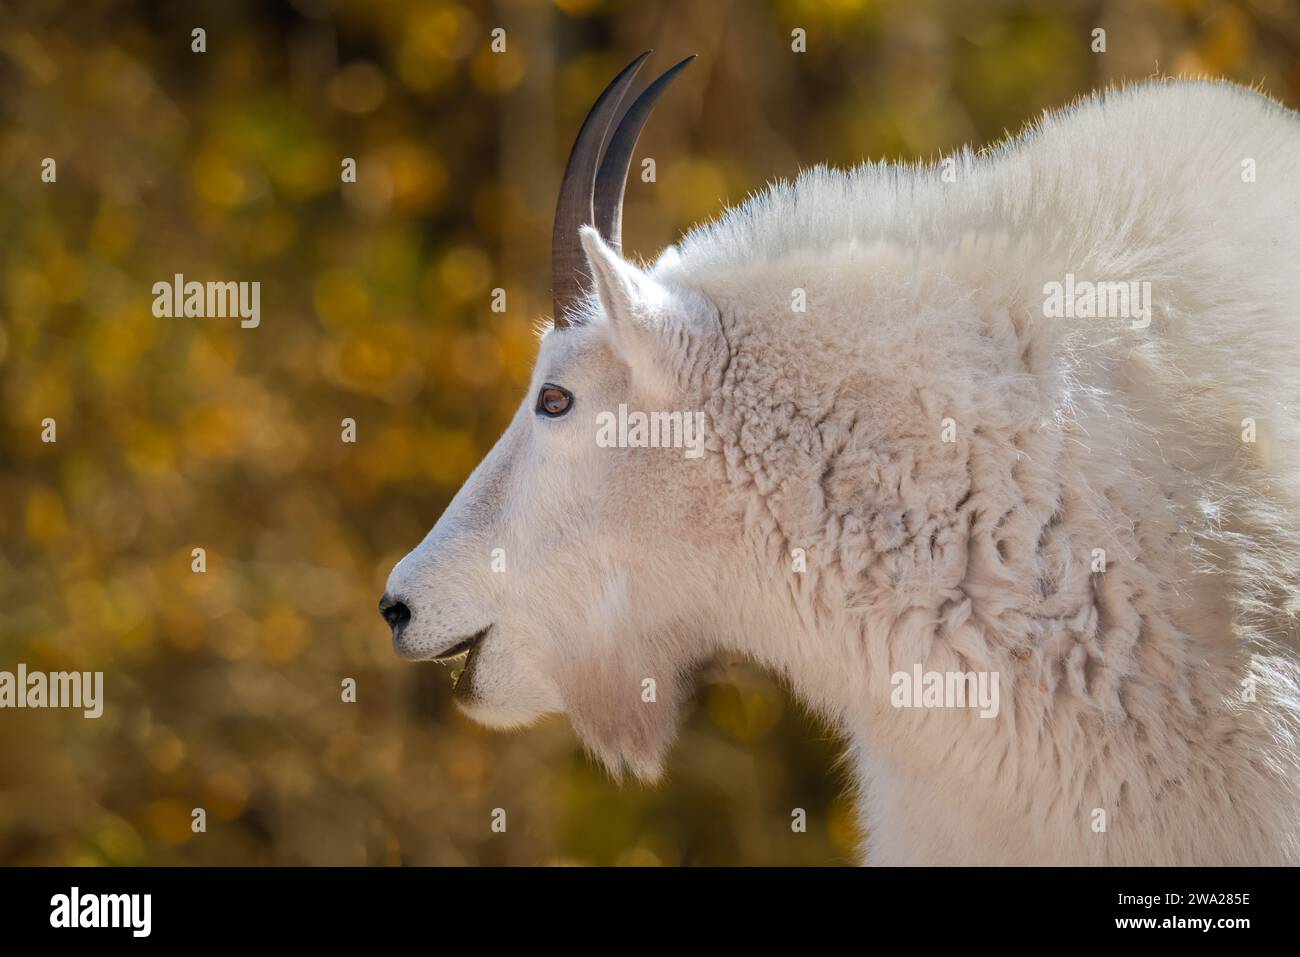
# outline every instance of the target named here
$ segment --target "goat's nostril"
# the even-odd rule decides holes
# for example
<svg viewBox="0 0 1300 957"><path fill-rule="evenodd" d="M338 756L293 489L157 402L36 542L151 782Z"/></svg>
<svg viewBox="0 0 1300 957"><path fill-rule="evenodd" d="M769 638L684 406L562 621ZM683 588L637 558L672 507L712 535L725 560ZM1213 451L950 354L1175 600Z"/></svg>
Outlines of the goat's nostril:
<svg viewBox="0 0 1300 957"><path fill-rule="evenodd" d="M393 631L395 638L410 620L411 613L408 607L400 601L385 594L381 599L379 605L380 613Z"/></svg>

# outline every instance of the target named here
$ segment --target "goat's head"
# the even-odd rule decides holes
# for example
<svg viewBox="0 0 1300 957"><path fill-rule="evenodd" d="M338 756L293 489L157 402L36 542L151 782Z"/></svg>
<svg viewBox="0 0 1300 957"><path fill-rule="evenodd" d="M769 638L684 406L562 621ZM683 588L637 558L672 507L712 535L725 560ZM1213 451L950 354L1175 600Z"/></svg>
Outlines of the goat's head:
<svg viewBox="0 0 1300 957"><path fill-rule="evenodd" d="M572 150L561 187L553 235L554 326L544 334L529 390L507 430L422 542L393 569L381 607L402 657L463 662L454 697L469 715L492 726L520 725L548 712L566 712L587 745L613 769L653 776L673 733L688 670L707 654L708 619L717 600L706 577L686 570L717 565L723 532L703 455L704 403L728 353L715 308L703 297L625 261L620 254L621 209L626 176L637 136L657 97L689 59L672 68L622 110L626 93L645 57L643 53L610 84L589 113ZM648 423L671 447L640 447L639 414L668 413Z"/></svg>

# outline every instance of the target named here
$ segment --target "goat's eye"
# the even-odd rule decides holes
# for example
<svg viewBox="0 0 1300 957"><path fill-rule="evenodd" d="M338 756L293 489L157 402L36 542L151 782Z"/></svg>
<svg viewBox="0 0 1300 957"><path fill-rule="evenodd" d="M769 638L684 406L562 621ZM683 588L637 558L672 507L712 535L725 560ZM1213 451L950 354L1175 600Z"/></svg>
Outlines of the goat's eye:
<svg viewBox="0 0 1300 957"><path fill-rule="evenodd" d="M558 417L568 412L572 404L573 396L566 390L553 384L545 383L539 392L536 408L538 413L551 417Z"/></svg>

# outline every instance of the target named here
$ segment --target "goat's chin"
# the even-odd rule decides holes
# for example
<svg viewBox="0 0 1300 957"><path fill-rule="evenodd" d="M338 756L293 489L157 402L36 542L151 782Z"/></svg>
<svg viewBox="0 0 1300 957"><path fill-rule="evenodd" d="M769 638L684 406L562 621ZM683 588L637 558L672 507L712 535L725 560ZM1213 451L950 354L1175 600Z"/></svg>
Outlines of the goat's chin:
<svg viewBox="0 0 1300 957"><path fill-rule="evenodd" d="M533 669L520 666L518 659L496 653L487 646L467 666L454 692L454 699L461 711L473 720L489 728L502 730L528 726L544 716L563 710L563 702L556 687Z"/></svg>
<svg viewBox="0 0 1300 957"><path fill-rule="evenodd" d="M498 705L476 697L465 698L457 697L455 703L462 713L477 723L492 730L508 730L522 728L532 724L549 714L554 713L554 709L543 709L520 707L516 705Z"/></svg>
<svg viewBox="0 0 1300 957"><path fill-rule="evenodd" d="M590 687L584 688L585 694L566 689L566 711L575 730L587 750L602 763L617 781L630 775L645 782L654 782L662 777L666 756L677 735L683 712L680 690L673 681L668 688L660 688L656 701L647 701L642 698L636 685L623 686L616 695L592 695Z"/></svg>
<svg viewBox="0 0 1300 957"><path fill-rule="evenodd" d="M617 781L623 781L629 776L648 784L657 783L663 776L665 759L676 734L676 723L665 729L662 735L651 738L626 738L610 739L576 716L571 715L571 720L585 748L608 772Z"/></svg>

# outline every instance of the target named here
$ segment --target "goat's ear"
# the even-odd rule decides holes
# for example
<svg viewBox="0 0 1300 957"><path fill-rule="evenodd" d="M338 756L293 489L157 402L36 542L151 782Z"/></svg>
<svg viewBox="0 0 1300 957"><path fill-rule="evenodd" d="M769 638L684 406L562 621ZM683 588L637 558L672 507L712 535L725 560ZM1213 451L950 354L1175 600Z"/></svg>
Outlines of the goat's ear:
<svg viewBox="0 0 1300 957"><path fill-rule="evenodd" d="M594 228L583 227L581 238L588 260L595 290L608 320L611 339L616 350L645 386L660 394L669 395L678 375L699 371L684 368L690 358L700 358L699 340L717 330L716 310L696 295L686 296L669 289L609 247Z"/></svg>

